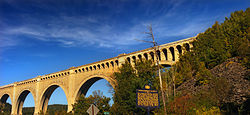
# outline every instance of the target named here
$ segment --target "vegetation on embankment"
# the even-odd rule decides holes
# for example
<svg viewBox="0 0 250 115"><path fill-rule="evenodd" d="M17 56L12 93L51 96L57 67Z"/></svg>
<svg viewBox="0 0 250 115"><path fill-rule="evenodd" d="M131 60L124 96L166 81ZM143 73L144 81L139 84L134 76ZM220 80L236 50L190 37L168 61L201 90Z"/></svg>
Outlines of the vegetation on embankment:
<svg viewBox="0 0 250 115"><path fill-rule="evenodd" d="M221 23L216 22L212 27L207 29L204 33L200 33L193 43L193 47L190 52L186 52L180 56L180 61L175 64L168 72L167 77L174 78L168 84L173 84L177 87L170 87L167 93L171 98L171 90L177 88L176 95L169 103L170 106L169 113L178 114L185 114L195 112L201 114L209 113L210 114L220 113L233 114L250 114L249 106L250 88L249 74L250 62L250 46L249 42L250 38L250 7L244 11L237 11L231 14L231 18L225 18L225 22ZM176 109L181 108L183 109Z"/></svg>

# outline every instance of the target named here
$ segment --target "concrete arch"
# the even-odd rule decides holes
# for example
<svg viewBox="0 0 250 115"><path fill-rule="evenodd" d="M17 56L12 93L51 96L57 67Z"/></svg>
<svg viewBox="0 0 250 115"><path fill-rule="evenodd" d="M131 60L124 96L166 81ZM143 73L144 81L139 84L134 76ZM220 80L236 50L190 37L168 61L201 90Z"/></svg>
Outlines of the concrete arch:
<svg viewBox="0 0 250 115"><path fill-rule="evenodd" d="M162 58L161 60L161 54L160 50L157 50L156 53L156 55L161 62Z"/></svg>
<svg viewBox="0 0 250 115"><path fill-rule="evenodd" d="M130 57L127 57L126 59L130 64L131 62L131 61Z"/></svg>
<svg viewBox="0 0 250 115"><path fill-rule="evenodd" d="M172 57L172 61L175 61L175 53L177 52L174 51L174 47L170 47L169 49L171 53Z"/></svg>
<svg viewBox="0 0 250 115"><path fill-rule="evenodd" d="M119 66L119 61L117 60L115 60L116 66Z"/></svg>
<svg viewBox="0 0 250 115"><path fill-rule="evenodd" d="M153 51L152 51L148 54L150 55L152 60L155 61L155 55Z"/></svg>
<svg viewBox="0 0 250 115"><path fill-rule="evenodd" d="M167 49L165 48L163 48L162 51L164 55L165 60L169 60L168 59Z"/></svg>
<svg viewBox="0 0 250 115"><path fill-rule="evenodd" d="M101 65L104 70L105 68L105 64L103 62Z"/></svg>
<svg viewBox="0 0 250 115"><path fill-rule="evenodd" d="M142 60L142 55L140 54L139 53L138 58L141 62Z"/></svg>
<svg viewBox="0 0 250 115"><path fill-rule="evenodd" d="M0 95L0 102L5 103L6 103L7 99L10 98L11 102L12 103L13 103L12 100L12 96L10 94L12 93L2 93L4 94Z"/></svg>
<svg viewBox="0 0 250 115"><path fill-rule="evenodd" d="M148 55L149 54L145 53L143 55L146 60L148 60Z"/></svg>
<svg viewBox="0 0 250 115"><path fill-rule="evenodd" d="M39 108L40 106L39 110L42 111L44 112L42 113L46 113L48 105L49 100L51 96L55 90L56 89L59 87L61 87L64 92L65 95L67 100L67 103L69 103L68 100L68 95L67 91L68 92L64 86L60 84L54 83L52 84L51 84L47 87L45 88L41 94L41 97L39 99Z"/></svg>
<svg viewBox="0 0 250 115"><path fill-rule="evenodd" d="M115 66L113 61L110 62L111 67L114 67Z"/></svg>
<svg viewBox="0 0 250 115"><path fill-rule="evenodd" d="M131 62L132 66L136 64L137 59L135 55L134 54L131 58Z"/></svg>
<svg viewBox="0 0 250 115"><path fill-rule="evenodd" d="M176 52L180 55L183 53L182 48L182 46L181 45L177 45L176 48L178 52Z"/></svg>
<svg viewBox="0 0 250 115"><path fill-rule="evenodd" d="M106 67L109 68L110 68L109 62L106 62Z"/></svg>
<svg viewBox="0 0 250 115"><path fill-rule="evenodd" d="M190 47L189 43L185 43L184 46L186 51L190 51Z"/></svg>
<svg viewBox="0 0 250 115"><path fill-rule="evenodd" d="M74 103L77 99L78 99L81 94L87 95L86 94L87 92L92 85L97 81L101 79L105 79L106 80L110 83L113 88L115 88L115 80L114 80L110 77L108 77L104 75L99 74L99 76L97 73L96 75L92 75L87 77L86 79L82 80L79 86L75 88L77 89L73 90L75 91L73 94Z"/></svg>
<svg viewBox="0 0 250 115"><path fill-rule="evenodd" d="M8 99L9 97L12 105L12 100L10 95L8 93L4 93L4 94L0 96L0 103L2 103L6 104L8 102L6 102ZM10 112L12 111L12 107L11 105ZM3 111L4 112L7 110ZM1 110L0 112L2 112Z"/></svg>
<svg viewBox="0 0 250 115"><path fill-rule="evenodd" d="M22 114L22 110L24 102L28 94L31 93L32 96L34 100L34 104L36 105L36 103L35 98L36 98L34 94L31 90L27 89L25 89L21 91L22 92L18 94L18 97L15 104L15 108L12 108L16 110L14 111L18 114L16 115L21 115Z"/></svg>

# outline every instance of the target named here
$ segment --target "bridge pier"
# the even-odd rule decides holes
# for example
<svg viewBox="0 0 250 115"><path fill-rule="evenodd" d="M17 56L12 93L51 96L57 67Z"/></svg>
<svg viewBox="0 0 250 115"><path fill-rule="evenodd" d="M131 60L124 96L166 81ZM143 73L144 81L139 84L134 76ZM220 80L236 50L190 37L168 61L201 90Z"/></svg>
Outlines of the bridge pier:
<svg viewBox="0 0 250 115"><path fill-rule="evenodd" d="M72 97L68 99L68 107L67 112L69 112L67 113L72 112L73 108L73 105L75 102Z"/></svg>
<svg viewBox="0 0 250 115"><path fill-rule="evenodd" d="M175 61L178 59L179 59L179 57L180 53L178 51L176 47L175 48L174 53L175 57L174 55Z"/></svg>
<svg viewBox="0 0 250 115"><path fill-rule="evenodd" d="M76 78L75 80L75 76L78 76L74 74L77 74L73 71L75 70L71 70L68 72L70 72L68 84L67 84L69 89L68 92L65 92L68 97L67 96L68 107L67 112L71 112L73 108L73 106L72 106L75 102L74 96L73 95L75 91L75 84L76 86L75 82Z"/></svg>
<svg viewBox="0 0 250 115"><path fill-rule="evenodd" d="M11 113L13 115L17 115L17 112L15 111L16 109L15 110L16 106L15 98L16 96L16 86L17 86L14 82L13 90L13 94L12 97L13 95L12 100L12 104L11 102L12 106Z"/></svg>
<svg viewBox="0 0 250 115"><path fill-rule="evenodd" d="M168 60L167 58L168 61L173 61L173 57L171 52L170 49L171 48L168 48L167 52L167 56Z"/></svg>

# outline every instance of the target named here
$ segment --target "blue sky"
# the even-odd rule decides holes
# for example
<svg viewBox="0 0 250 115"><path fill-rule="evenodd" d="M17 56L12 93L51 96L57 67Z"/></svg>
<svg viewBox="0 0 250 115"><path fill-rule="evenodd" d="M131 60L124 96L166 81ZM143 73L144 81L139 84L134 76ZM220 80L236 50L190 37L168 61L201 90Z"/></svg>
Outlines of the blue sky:
<svg viewBox="0 0 250 115"><path fill-rule="evenodd" d="M229 17L231 12L238 10L245 10L250 4L250 0L0 0L0 86L46 74L67 69L73 66L78 66L105 59L117 56L122 53L127 53L150 47L152 45L136 41L135 39L150 40L142 33L146 31L146 25L152 24L156 40L160 44L166 43L194 36L212 26L215 21L223 22L225 17ZM104 92L109 87L101 88L106 85L106 81L102 80L90 89L95 90L102 89ZM52 103L60 102L52 100L66 100L59 97L51 100ZM27 106L31 105L30 98L27 98ZM63 91L59 90L58 93L63 95ZM103 93L109 95L108 93Z"/></svg>

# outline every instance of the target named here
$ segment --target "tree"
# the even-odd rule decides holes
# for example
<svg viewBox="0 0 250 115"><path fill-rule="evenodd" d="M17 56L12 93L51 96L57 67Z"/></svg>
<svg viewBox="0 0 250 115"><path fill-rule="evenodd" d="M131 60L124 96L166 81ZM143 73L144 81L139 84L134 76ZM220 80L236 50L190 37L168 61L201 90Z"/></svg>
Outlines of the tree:
<svg viewBox="0 0 250 115"><path fill-rule="evenodd" d="M106 111L109 111L110 107L109 103L110 99L110 98L105 97L101 91L99 89L98 91L94 91L90 96L86 98L84 95L81 95L77 101L73 106L74 115L75 114L83 115L87 115L89 114L85 111L87 111L91 104L94 104L100 111L97 113L101 115Z"/></svg>
<svg viewBox="0 0 250 115"><path fill-rule="evenodd" d="M184 55L181 55L179 61L173 66L177 68L176 69L176 83L177 87L185 81L191 79L195 79L198 85L207 84L211 78L211 73L210 75L209 69L210 69L230 58L235 57L240 57L244 65L248 68L250 67L250 47L249 43L250 37L250 22L249 18L250 12L250 8L247 8L245 12L243 11L237 11L232 13L230 18L226 18L224 22L220 24L219 22L215 22L215 23L212 27L207 29L204 33L200 33L197 37L195 41L192 43L194 47L192 48L190 52L185 52Z"/></svg>
<svg viewBox="0 0 250 115"><path fill-rule="evenodd" d="M200 61L204 62L206 67L210 69L219 64L223 62L227 59L233 57L239 56L247 60L248 60L248 62L244 62L249 65L250 48L249 44L250 36L249 38L250 24L249 16L250 14L250 8L247 8L245 12L241 10L242 11L237 11L233 13L232 13L230 18L225 18L224 22L220 24L217 22L212 26L213 27L208 29L203 33L199 34L196 41L194 41L194 46L193 51Z"/></svg>
<svg viewBox="0 0 250 115"><path fill-rule="evenodd" d="M184 55L181 55L179 61L170 69L175 70L174 74L175 72L176 87L182 86L184 82L191 83L185 81L193 81L195 82L194 86L214 86L210 84L216 84L215 87L210 87L210 90L204 90L200 92L202 96L195 95L192 97L200 97L196 100L194 102L200 106L206 108L204 109L210 110L213 106L220 107L227 103L222 103L223 97L227 97L226 95L230 93L227 87L229 83L222 79L218 79L212 76L210 69L211 69L220 64L233 57L236 57L240 59L242 65L243 65L249 69L250 67L250 46L249 42L250 38L250 8L248 8L244 11L237 11L231 14L231 18L226 18L223 23L216 22L212 27L207 29L204 33L200 33L193 42L193 46L190 52L185 52Z"/></svg>
<svg viewBox="0 0 250 115"><path fill-rule="evenodd" d="M4 103L0 102L0 114L3 115L9 115L11 112L11 104L7 103Z"/></svg>
<svg viewBox="0 0 250 115"><path fill-rule="evenodd" d="M159 82L156 76L157 76L157 68L153 62L154 61L148 60L137 60L135 63L134 67L128 62L124 62L126 63L121 65L123 66L119 68L119 71L114 73L118 85L115 88L115 92L113 97L114 99L114 103L111 109L112 114L146 114L146 112L144 109L136 107L136 89L141 89L145 86L143 85L149 84L151 85L153 89L159 89Z"/></svg>

